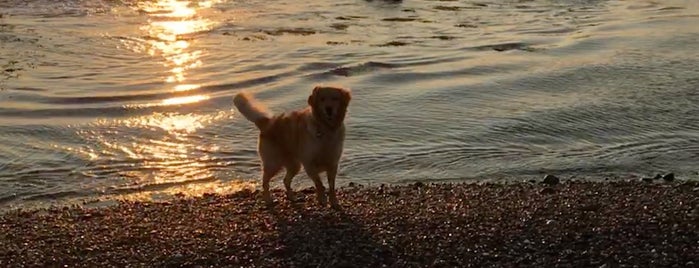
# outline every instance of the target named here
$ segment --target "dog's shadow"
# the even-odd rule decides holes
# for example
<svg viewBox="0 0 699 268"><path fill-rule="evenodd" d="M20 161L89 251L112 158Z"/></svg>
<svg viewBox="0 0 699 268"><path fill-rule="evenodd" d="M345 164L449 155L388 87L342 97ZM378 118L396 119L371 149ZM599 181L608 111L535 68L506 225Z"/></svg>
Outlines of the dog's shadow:
<svg viewBox="0 0 699 268"><path fill-rule="evenodd" d="M323 208L316 206L305 206L301 204L291 205L292 212L279 213L275 208L270 211L276 219L278 226L279 243L281 247L276 255L285 267L364 267L389 266L395 262L393 250L373 238L371 233L356 217L341 210L333 210L329 208Z"/></svg>

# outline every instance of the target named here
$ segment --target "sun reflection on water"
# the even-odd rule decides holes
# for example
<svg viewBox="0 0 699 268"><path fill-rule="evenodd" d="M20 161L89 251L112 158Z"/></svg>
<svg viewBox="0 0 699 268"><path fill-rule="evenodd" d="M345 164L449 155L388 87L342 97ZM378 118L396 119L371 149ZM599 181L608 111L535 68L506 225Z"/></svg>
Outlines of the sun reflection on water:
<svg viewBox="0 0 699 268"><path fill-rule="evenodd" d="M188 91L197 89L201 87L200 85L186 84L181 84L174 87L175 92L176 91Z"/></svg>
<svg viewBox="0 0 699 268"><path fill-rule="evenodd" d="M219 192L247 187L246 183L211 183L215 178L214 170L228 164L227 161L214 157L220 148L211 142L206 142L198 132L217 121L228 119L230 113L224 111L216 113L207 113L155 112L149 115L113 120L106 119L98 120L92 130L79 133L90 145L81 149L82 153L94 162L93 166L85 169L86 176L101 177L108 176L122 178L125 184L118 187L135 196L150 192L168 193L181 192L187 195L197 195L206 192ZM158 1L140 1L137 8L148 16L148 23L138 29L148 37L141 39L143 47L132 49L138 53L146 53L156 59L160 59L169 74L162 79L170 86L173 96L154 102L127 106L126 108L137 108L167 106L190 105L210 99L208 95L196 93L201 86L189 80L188 73L203 65L201 58L206 52L196 46L197 35L209 31L217 23L199 15L201 9L211 7L216 1L187 1L162 0Z"/></svg>
<svg viewBox="0 0 699 268"><path fill-rule="evenodd" d="M255 182L239 181L225 182L217 181L214 182L209 182L193 183L171 187L161 191L158 191L156 196L163 196L167 198L176 196L179 197L195 197L213 193L223 195L238 192L246 189L251 190L258 186ZM137 192L119 195L117 199L121 200L140 201L148 201L158 199L153 192L145 191L139 191Z"/></svg>
<svg viewBox="0 0 699 268"><path fill-rule="evenodd" d="M76 150L93 161L93 165L83 170L88 177L115 177L124 179L124 187L160 187L162 191L175 191L168 188L176 188L182 190L195 189L181 186L193 182L199 182L216 179L213 171L230 163L226 160L214 156L220 149L216 143L202 141L198 131L214 123L229 119L232 114L225 112L221 112L214 114L204 114L156 113L151 115L128 118L120 120L98 120L90 130L83 130L78 133L89 145ZM212 192L219 192L219 190L208 188Z"/></svg>
<svg viewBox="0 0 699 268"><path fill-rule="evenodd" d="M164 105L175 105L193 103L208 99L210 97L203 95L193 95L195 96L180 97L176 97L163 100L162 103Z"/></svg>
<svg viewBox="0 0 699 268"><path fill-rule="evenodd" d="M154 2L139 2L139 9L150 15L149 23L140 28L150 37L146 40L150 48L146 50L153 56L161 56L166 59L163 65L170 69L171 75L164 80L169 83L178 83L186 80L186 71L202 66L201 58L203 50L192 49L192 43L196 40L191 36L210 30L216 23L206 18L198 18L198 9L207 8L213 5L215 1L185 1L163 0Z"/></svg>

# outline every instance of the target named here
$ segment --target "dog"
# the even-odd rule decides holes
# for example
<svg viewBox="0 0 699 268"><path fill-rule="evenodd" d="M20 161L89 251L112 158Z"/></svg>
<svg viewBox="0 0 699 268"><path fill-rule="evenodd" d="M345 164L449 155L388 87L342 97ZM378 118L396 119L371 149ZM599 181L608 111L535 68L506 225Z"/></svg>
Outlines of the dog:
<svg viewBox="0 0 699 268"><path fill-rule="evenodd" d="M321 180L320 174L326 171L330 203L333 208L340 208L335 192L335 181L343 148L345 136L345 128L344 121L351 98L350 90L342 87L322 86L316 86L307 100L308 106L304 109L273 115L247 92L240 92L234 98L234 105L245 118L255 124L260 131L258 142L258 153L262 163L262 175L263 199L269 206L273 205L269 187L270 180L283 168L287 171L283 180L288 200L294 201L294 193L291 187L292 178L300 171L301 165L312 180L315 186L317 201L322 207L328 204L324 186Z"/></svg>

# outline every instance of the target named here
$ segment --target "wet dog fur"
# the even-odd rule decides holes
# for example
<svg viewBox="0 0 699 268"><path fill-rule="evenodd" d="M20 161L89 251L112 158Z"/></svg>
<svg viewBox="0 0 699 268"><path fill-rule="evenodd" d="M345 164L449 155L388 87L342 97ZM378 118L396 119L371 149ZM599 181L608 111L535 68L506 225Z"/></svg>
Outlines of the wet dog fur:
<svg viewBox="0 0 699 268"><path fill-rule="evenodd" d="M260 131L258 142L258 153L262 163L262 174L263 198L268 205L273 205L269 187L270 181L283 167L286 171L284 182L287 198L294 201L294 193L291 187L292 178L300 171L302 166L315 185L316 194L318 203L324 207L327 203L325 188L320 177L321 172L326 172L330 203L333 208L340 208L335 192L335 179L337 174L345 136L344 120L351 97L350 91L346 88L327 86L316 86L307 100L309 106L299 110L273 115L268 111L266 107L258 102L248 92L241 92L234 97L234 103L236 107L245 118L254 123Z"/></svg>

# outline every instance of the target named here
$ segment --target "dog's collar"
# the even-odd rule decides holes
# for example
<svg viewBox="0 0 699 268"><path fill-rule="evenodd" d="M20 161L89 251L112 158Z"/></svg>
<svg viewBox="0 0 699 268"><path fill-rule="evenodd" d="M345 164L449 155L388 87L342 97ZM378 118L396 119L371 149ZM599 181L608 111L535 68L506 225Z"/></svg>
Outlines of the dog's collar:
<svg viewBox="0 0 699 268"><path fill-rule="evenodd" d="M316 123L309 120L307 125L307 129L309 133L313 136L318 139L321 139L324 135L323 131L316 125Z"/></svg>

